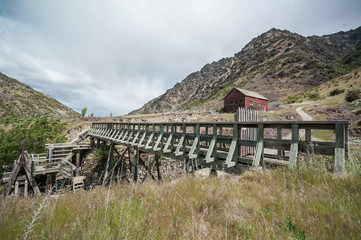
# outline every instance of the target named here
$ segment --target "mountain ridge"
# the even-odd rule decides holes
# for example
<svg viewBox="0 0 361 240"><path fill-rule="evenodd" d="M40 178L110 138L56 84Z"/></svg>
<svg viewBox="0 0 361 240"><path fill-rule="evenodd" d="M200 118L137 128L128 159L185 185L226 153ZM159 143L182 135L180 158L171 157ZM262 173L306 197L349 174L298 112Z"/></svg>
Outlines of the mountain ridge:
<svg viewBox="0 0 361 240"><path fill-rule="evenodd" d="M10 115L14 115L33 116L47 114L51 115L51 116L64 119L69 118L79 117L80 114L51 97L39 91L34 90L29 86L15 79L9 77L2 73L0 73L0 119Z"/></svg>
<svg viewBox="0 0 361 240"><path fill-rule="evenodd" d="M206 108L221 109L222 105L221 98L233 87L239 87L258 92L271 100L279 100L288 96L292 93L299 92L308 88L312 88L335 77L345 74L347 70L341 60L361 45L361 27L358 28L346 32L342 31L327 35L306 37L289 31L274 28L254 38L232 57L223 58L205 65L198 71L192 73L169 89L163 94L145 104L139 109L133 111L128 114L138 114L176 111L202 107Z"/></svg>

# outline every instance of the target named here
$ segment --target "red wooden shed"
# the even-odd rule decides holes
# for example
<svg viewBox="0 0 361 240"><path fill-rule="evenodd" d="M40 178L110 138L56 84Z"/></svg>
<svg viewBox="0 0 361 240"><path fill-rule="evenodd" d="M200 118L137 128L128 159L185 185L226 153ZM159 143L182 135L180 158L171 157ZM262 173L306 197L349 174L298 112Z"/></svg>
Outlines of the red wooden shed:
<svg viewBox="0 0 361 240"><path fill-rule="evenodd" d="M265 97L255 92L243 89L237 88L233 88L224 98L224 111L227 112L235 112L239 107L242 108L248 109L250 106L254 106L258 111L264 111L264 112L268 111L268 102L269 100Z"/></svg>

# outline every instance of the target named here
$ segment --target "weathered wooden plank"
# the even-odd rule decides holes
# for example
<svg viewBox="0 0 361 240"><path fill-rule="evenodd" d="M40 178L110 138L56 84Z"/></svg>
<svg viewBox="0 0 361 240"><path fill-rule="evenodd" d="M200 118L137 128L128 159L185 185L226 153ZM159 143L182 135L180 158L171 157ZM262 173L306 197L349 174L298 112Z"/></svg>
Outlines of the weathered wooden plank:
<svg viewBox="0 0 361 240"><path fill-rule="evenodd" d="M288 165L290 169L294 169L296 167L296 163L298 152L298 147L299 129L299 125L297 124L292 124L292 135L291 146L290 150L289 163Z"/></svg>
<svg viewBox="0 0 361 240"><path fill-rule="evenodd" d="M233 139L230 146L227 156L225 164L226 164L228 168L236 165L238 158L238 152L239 148L237 142L238 144L238 126L239 125L235 124L233 126Z"/></svg>
<svg viewBox="0 0 361 240"><path fill-rule="evenodd" d="M103 179L102 185L105 185L105 183L108 177L111 163L113 158L113 148L114 144L112 142L110 145L109 153L108 151L108 156L107 160L106 167Z"/></svg>
<svg viewBox="0 0 361 240"><path fill-rule="evenodd" d="M133 182L137 182L138 176L138 170L139 158L140 156L139 149L135 148L134 151L135 149L135 157L133 159L132 176L132 180Z"/></svg>
<svg viewBox="0 0 361 240"><path fill-rule="evenodd" d="M282 128L278 127L280 128L277 128L277 140L282 140ZM284 155L284 151L283 151L280 149L278 149L277 152L278 155Z"/></svg>
<svg viewBox="0 0 361 240"><path fill-rule="evenodd" d="M258 127L257 135L258 140L256 148L256 151L254 156L253 163L252 167L256 169L259 167L263 160L264 144L264 126L263 124L259 124Z"/></svg>
<svg viewBox="0 0 361 240"><path fill-rule="evenodd" d="M344 171L345 167L345 129L344 124L336 124L335 127L336 142L334 143L336 144L335 149L335 158L334 162L335 168L334 166L335 172L340 172Z"/></svg>
<svg viewBox="0 0 361 240"><path fill-rule="evenodd" d="M192 146L190 151L188 155L189 158L196 158L198 157L199 149L199 141L200 129L199 124L196 124L195 128L194 126L194 130L196 133L196 137L194 138Z"/></svg>

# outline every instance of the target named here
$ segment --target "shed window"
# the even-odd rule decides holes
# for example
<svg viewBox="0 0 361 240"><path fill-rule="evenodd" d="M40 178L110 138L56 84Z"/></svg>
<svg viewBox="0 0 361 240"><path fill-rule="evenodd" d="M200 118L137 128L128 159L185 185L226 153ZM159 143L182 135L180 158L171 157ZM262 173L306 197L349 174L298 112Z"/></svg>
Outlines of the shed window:
<svg viewBox="0 0 361 240"><path fill-rule="evenodd" d="M261 107L261 103L258 103L258 106Z"/></svg>
<svg viewBox="0 0 361 240"><path fill-rule="evenodd" d="M250 101L249 104L252 105L253 105L253 101Z"/></svg>

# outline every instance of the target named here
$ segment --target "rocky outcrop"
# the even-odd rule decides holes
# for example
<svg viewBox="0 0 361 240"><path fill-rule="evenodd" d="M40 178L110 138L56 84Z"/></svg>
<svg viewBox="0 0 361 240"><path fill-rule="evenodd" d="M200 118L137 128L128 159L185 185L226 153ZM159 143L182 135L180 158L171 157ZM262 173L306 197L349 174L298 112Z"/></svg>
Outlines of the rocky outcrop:
<svg viewBox="0 0 361 240"><path fill-rule="evenodd" d="M160 96L147 103L141 108L132 112L132 114L175 111L199 107L207 107L216 109L222 106L222 99L232 87L239 87L258 92L271 100L276 100L298 92L321 84L346 72L345 62L341 60L361 45L361 27L357 29L324 36L314 36L306 37L284 30L272 29L255 38L239 52L232 57L223 59L206 65L199 71L193 73Z"/></svg>

